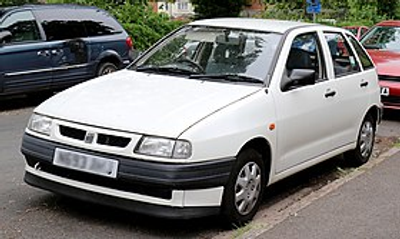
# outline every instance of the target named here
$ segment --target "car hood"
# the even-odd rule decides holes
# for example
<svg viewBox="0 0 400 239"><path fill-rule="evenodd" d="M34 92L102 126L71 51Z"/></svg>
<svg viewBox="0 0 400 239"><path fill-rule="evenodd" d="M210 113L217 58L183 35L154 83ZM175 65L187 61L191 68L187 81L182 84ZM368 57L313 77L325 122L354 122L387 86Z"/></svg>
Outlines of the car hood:
<svg viewBox="0 0 400 239"><path fill-rule="evenodd" d="M54 96L36 108L35 112L60 119L89 125L142 134L148 134L175 138L191 126L213 113L231 104L260 90L260 86L245 85L211 82L176 77L141 73L127 70L123 70L113 74L104 76L87 82L71 88Z"/></svg>
<svg viewBox="0 0 400 239"><path fill-rule="evenodd" d="M369 53L377 68L378 75L382 75L393 76L399 77L400 75L400 67L399 69L400 61L400 52L396 52L383 50L368 50L368 54Z"/></svg>

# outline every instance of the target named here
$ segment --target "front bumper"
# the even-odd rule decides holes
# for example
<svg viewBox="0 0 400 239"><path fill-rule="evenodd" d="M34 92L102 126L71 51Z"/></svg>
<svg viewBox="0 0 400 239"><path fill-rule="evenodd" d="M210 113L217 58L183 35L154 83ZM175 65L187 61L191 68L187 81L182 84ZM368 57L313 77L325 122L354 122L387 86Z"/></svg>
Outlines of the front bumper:
<svg viewBox="0 0 400 239"><path fill-rule="evenodd" d="M388 76L379 76L380 82L379 82L381 89L382 94L381 95L381 101L383 104L385 109L391 109L400 110L400 83L398 78L394 77L389 78Z"/></svg>
<svg viewBox="0 0 400 239"><path fill-rule="evenodd" d="M144 161L137 159L95 152L54 142L26 134L23 138L21 150L27 161L25 179L28 184L57 193L84 200L155 216L171 218L188 218L204 216L219 213L223 190L228 180L235 158L221 159L198 163L184 164L174 164ZM53 164L54 153L56 148L65 149L74 151L117 160L119 164L117 178L108 178L84 172L58 167Z"/></svg>

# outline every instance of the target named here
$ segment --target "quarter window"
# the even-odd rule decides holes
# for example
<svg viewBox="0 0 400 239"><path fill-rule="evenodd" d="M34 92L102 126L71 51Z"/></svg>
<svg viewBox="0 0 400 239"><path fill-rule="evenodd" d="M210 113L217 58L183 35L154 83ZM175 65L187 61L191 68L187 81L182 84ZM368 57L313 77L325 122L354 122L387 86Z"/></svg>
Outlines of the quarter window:
<svg viewBox="0 0 400 239"><path fill-rule="evenodd" d="M338 77L349 74L358 72L360 71L360 67L348 43L341 33L324 33L327 42L329 47L334 67L334 72L336 77Z"/></svg>
<svg viewBox="0 0 400 239"><path fill-rule="evenodd" d="M40 40L41 39L36 21L33 15L30 11L23 11L17 12L9 16L2 22L1 27L11 32L12 35L9 41L10 43L14 43L32 41Z"/></svg>
<svg viewBox="0 0 400 239"><path fill-rule="evenodd" d="M360 59L362 65L364 69L368 69L373 68L373 64L371 60L369 58L366 52L362 48L359 43L354 37L350 36L347 37L350 39L350 43L351 43Z"/></svg>

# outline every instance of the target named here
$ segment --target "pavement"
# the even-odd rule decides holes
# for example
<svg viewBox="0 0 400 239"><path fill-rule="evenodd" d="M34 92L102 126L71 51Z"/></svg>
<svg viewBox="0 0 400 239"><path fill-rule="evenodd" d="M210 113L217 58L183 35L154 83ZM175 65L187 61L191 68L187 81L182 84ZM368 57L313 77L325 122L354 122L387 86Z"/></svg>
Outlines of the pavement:
<svg viewBox="0 0 400 239"><path fill-rule="evenodd" d="M345 239L400 239L400 153L398 149L391 156L360 173L330 192L314 201L266 231L264 231L255 237L259 239L273 239L277 238L282 239L326 239L336 238Z"/></svg>

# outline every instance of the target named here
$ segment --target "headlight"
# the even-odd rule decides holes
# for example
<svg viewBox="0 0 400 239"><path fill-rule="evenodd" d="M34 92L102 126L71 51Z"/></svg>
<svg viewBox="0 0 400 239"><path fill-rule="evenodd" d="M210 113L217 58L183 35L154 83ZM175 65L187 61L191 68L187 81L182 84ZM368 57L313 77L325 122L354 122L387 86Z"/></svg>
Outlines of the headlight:
<svg viewBox="0 0 400 239"><path fill-rule="evenodd" d="M50 135L51 131L52 121L52 119L48 117L40 115L34 113L31 117L28 124L28 129L42 134L49 135Z"/></svg>
<svg viewBox="0 0 400 239"><path fill-rule="evenodd" d="M140 141L138 145L135 150L135 153L153 156L156 156L169 158L186 159L190 157L192 152L191 145L189 142L181 140L175 140L148 136L144 136Z"/></svg>

